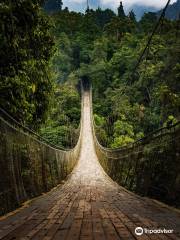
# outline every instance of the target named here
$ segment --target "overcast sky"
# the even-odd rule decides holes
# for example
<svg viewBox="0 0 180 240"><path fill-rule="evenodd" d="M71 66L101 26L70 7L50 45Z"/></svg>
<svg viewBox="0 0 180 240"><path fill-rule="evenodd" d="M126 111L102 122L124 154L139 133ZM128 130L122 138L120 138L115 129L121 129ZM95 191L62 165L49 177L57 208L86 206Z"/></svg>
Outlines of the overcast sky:
<svg viewBox="0 0 180 240"><path fill-rule="evenodd" d="M163 7L166 4L167 0L123 0L123 4L125 8L125 9L129 9L135 4L139 4L141 5L153 7L159 9ZM118 0L89 0L89 5L94 8L99 6L102 8L110 8L114 10L117 9L117 5L118 6L120 1ZM78 10L82 11L86 8L86 4L87 0L63 0L64 6L68 6L70 10L74 10L78 11ZM175 0L171 0L171 4L177 1Z"/></svg>

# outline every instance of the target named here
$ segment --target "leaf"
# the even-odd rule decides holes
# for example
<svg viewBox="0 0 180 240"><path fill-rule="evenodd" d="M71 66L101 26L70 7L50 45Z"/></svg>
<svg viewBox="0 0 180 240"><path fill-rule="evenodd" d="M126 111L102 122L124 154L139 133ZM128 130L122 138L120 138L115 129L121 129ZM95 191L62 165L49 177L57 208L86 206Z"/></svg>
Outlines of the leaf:
<svg viewBox="0 0 180 240"><path fill-rule="evenodd" d="M36 89L36 85L34 84L32 84L32 92L35 93Z"/></svg>

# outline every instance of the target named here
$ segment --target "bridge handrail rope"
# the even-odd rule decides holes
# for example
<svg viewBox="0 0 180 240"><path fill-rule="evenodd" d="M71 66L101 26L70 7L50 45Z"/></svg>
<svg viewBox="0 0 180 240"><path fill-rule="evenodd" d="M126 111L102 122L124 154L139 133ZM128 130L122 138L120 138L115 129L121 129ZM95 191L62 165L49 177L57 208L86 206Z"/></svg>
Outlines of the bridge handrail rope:
<svg viewBox="0 0 180 240"><path fill-rule="evenodd" d="M149 37L145 47L140 55L136 64L132 71L132 73L130 75L131 79L133 77L137 70L140 64L143 59L143 58L147 51L152 41L153 37L154 36L156 32L159 27L160 24L162 23L166 13L166 11L171 1L172 0L168 0L163 10L162 11L160 16L156 24L155 25L151 34L150 37Z"/></svg>
<svg viewBox="0 0 180 240"><path fill-rule="evenodd" d="M114 180L129 190L144 196L148 196L159 199L164 202L180 208L179 194L180 184L180 140L180 121L169 127L164 127L157 130L139 140L124 147L116 149L105 148L99 141L98 137L96 134L96 127L93 115L92 94L92 87L90 91L91 113L91 119L94 142L95 149L100 163L109 176ZM168 176L163 176L167 170L164 173L164 169L168 169Z"/></svg>
<svg viewBox="0 0 180 240"><path fill-rule="evenodd" d="M135 141L136 142L131 143L126 146L119 148L113 149L105 147L100 144L98 138L97 141L101 147L103 149L107 151L114 151L114 152L123 150L128 148L132 148L139 144L141 144L150 138L155 138L159 136L159 135L166 134L172 130L172 129L176 130L174 129L179 126L180 122L179 120L177 123L168 127L163 127L156 130L150 133L144 137ZM132 72L131 76L133 76L140 64L145 54L148 54L148 51L152 40L154 35L156 32L159 26L163 20L165 16L166 11L169 5L171 0L168 0L159 18L157 23L156 23L150 36L148 39L147 43L140 56ZM99 127L96 126L93 116L93 124L95 127L95 129ZM166 133L162 133L165 132L166 130Z"/></svg>
<svg viewBox="0 0 180 240"><path fill-rule="evenodd" d="M1 215L13 210L19 206L25 201L50 190L55 187L70 174L77 162L81 148L82 132L83 110L81 114L79 138L76 145L73 149L60 149L45 142L44 139L32 130L24 126L12 117L1 108L0 111L0 150L1 154L0 159L0 215ZM83 101L81 101L81 106L83 109ZM2 117L3 113L5 117Z"/></svg>
<svg viewBox="0 0 180 240"><path fill-rule="evenodd" d="M0 105L0 114L3 113L3 119L5 115L11 122L10 123L10 124L13 123L20 128L26 132L27 132L38 138L40 141L44 142L50 146L56 149L64 151L69 151L74 150L72 149L76 147L75 146L72 148L67 148L53 144L50 142L45 138L41 136L36 132L28 127L19 122L14 118ZM15 24L13 16L12 7L12 0L10 0L10 21L11 21L13 36L15 33L15 28L14 24ZM39 64L40 62L39 69L40 70L45 73L46 78L47 77L49 83L49 75L46 68L45 69L42 63L42 59L41 61L40 59ZM15 57L15 62L17 66L20 59L17 58L17 48L16 44L13 44L14 53ZM29 31L27 19L25 19L26 28L25 29L27 35L29 35ZM29 51L27 51L27 55L28 59L31 59L31 55L30 51ZM77 131L81 129L80 123L79 126L77 129ZM31 47L29 45L29 49L30 50ZM64 133L67 138L66 134L68 133ZM76 143L77 145L77 142Z"/></svg>
<svg viewBox="0 0 180 240"><path fill-rule="evenodd" d="M54 149L61 150L65 151L66 149L62 147L57 146L47 141L48 140L44 138L37 133L33 130L24 125L19 122L9 114L3 109L0 106L0 112L7 117L8 117L8 118L11 122L11 123L8 121L9 124L15 124L15 126L17 126L24 131L30 133L32 137L33 136L37 137L38 140L42 140L42 143L46 143L50 146L54 148ZM3 116L2 119L4 119Z"/></svg>
<svg viewBox="0 0 180 240"><path fill-rule="evenodd" d="M57 150L68 151L74 151L72 150L76 147L70 149L55 145L56 144L53 144L33 130L19 122L8 113L1 107L0 108L0 114L2 114L9 119L6 121L10 123L10 124L14 124L17 128L17 126L24 131L32 135L31 136L31 137L34 136L38 139L37 140L41 141L42 144L45 143L53 148ZM80 132L81 125L80 123L78 129ZM3 119L5 118L3 117L2 117Z"/></svg>
<svg viewBox="0 0 180 240"><path fill-rule="evenodd" d="M180 124L180 121L178 121L178 122L168 127L167 126L165 127L160 128L150 133L144 137L139 139L135 141L134 142L122 147L113 149L111 148L106 147L102 146L102 145L99 141L96 135L95 133L95 137L95 138L99 146L103 149L107 151L115 152L118 151L134 148L136 146L140 144L142 144L146 142L146 140L152 140L158 137L160 137L164 135L169 134L171 132L175 132L176 128L179 128ZM93 107L91 107L92 115L92 122L94 134L96 131L94 130L99 127L96 126L96 125L93 114ZM92 102L92 88L90 91L91 100Z"/></svg>
<svg viewBox="0 0 180 240"><path fill-rule="evenodd" d="M95 122L93 111L92 94L92 87L91 85L90 92L91 112L91 117L93 133L95 140L95 141L99 146L99 147L105 151L114 152L118 152L130 149L132 149L137 146L142 144L146 144L146 140L153 140L158 137L161 137L168 134L176 131L176 129L180 127L180 121L176 121L178 122L172 125L163 127L156 130L150 133L144 137L137 140L132 143L130 143L125 146L117 148L114 149L103 146L99 141L96 135L96 128L98 128ZM162 146L160 145L155 145L158 146ZM178 137L177 139L179 139Z"/></svg>

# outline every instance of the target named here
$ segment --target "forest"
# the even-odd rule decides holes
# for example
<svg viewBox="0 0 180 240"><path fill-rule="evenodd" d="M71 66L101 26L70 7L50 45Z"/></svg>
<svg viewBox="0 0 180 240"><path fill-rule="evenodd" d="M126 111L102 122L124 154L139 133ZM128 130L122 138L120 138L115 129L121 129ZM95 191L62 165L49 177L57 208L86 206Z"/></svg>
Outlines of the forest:
<svg viewBox="0 0 180 240"><path fill-rule="evenodd" d="M62 2L59 0L59 11L49 14L43 9L44 1L34 0L7 1L3 0L0 6L1 17L0 24L0 52L1 56L0 65L1 80L0 85L0 106L4 109L19 122L36 131L49 142L61 147L72 148L76 143L79 130L81 100L80 85L81 80L87 80L92 83L94 120L96 125L99 140L103 146L114 148L125 146L141 138L159 128L176 123L180 117L180 81L180 54L179 19L171 20L164 18L153 36L152 42L141 62L136 69L137 62L148 40L149 36L159 19L156 13L149 12L144 14L141 20L137 21L133 11L125 14L122 1L116 13L109 9L104 10L100 8L95 10L87 8L85 13L79 13L71 11L67 8L62 9Z"/></svg>

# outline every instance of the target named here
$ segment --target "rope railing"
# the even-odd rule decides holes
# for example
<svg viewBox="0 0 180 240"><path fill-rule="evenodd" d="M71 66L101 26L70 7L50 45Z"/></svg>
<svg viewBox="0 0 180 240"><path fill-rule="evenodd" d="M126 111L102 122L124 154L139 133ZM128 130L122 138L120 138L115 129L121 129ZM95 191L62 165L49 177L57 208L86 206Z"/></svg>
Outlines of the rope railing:
<svg viewBox="0 0 180 240"><path fill-rule="evenodd" d="M26 126L21 123L14 118L6 111L2 108L0 106L0 116L12 125L21 129L25 132L26 132L35 137L35 138L40 140L40 141L45 143L54 148L61 150L68 151L66 150L70 150L72 149L61 147L63 146L60 146L53 144L33 130ZM76 131L79 135L80 129L80 124L79 126L76 130ZM76 136L75 140L76 140L77 136ZM77 141L74 142L78 143L77 142Z"/></svg>
<svg viewBox="0 0 180 240"><path fill-rule="evenodd" d="M81 146L81 135L82 121L83 117L81 116L80 130L79 139L76 145L73 149L61 149L56 146L47 144L47 141L30 129L20 124L8 114L4 112L6 119L4 119L0 114L0 188L0 216L15 209L25 201L48 191L56 186L70 174L77 162ZM2 114L2 108L0 111Z"/></svg>
<svg viewBox="0 0 180 240"><path fill-rule="evenodd" d="M131 79L135 76L134 75L139 67L141 63L144 58L144 57L148 51L149 48L152 42L154 36L159 27L163 22L166 12L171 1L172 0L168 0L165 6L162 11L160 16L154 27L152 32L148 38L147 42L144 48L137 61L137 63L136 63L134 68L133 69L131 74L130 75L130 79L133 80ZM130 83L128 80L128 84Z"/></svg>
<svg viewBox="0 0 180 240"><path fill-rule="evenodd" d="M129 190L144 196L148 196L157 199L180 208L180 131L180 122L178 122L174 125L162 128L135 142L125 147L117 149L112 149L102 146L97 137L97 133L93 116L92 99L92 90L90 91L91 105L91 118L93 133L94 143L97 155L101 165L110 177L115 181Z"/></svg>
<svg viewBox="0 0 180 240"><path fill-rule="evenodd" d="M102 146L102 142L99 138L99 129L94 122L92 106L91 105L92 117L92 122L94 141L97 155L102 166L109 175L112 178L120 184L130 190L142 195L153 197L170 204L180 207L180 140L179 142L180 134L180 122L170 126L161 128L142 138L124 147L117 149L112 149ZM133 77L145 56L147 54L155 34L162 23L167 9L171 0L167 0L166 6L164 8L148 39L146 44L135 65L131 74L128 80L132 81ZM92 89L90 95L92 103Z"/></svg>
<svg viewBox="0 0 180 240"><path fill-rule="evenodd" d="M68 150L64 148L53 144L47 141L47 139L46 139L38 134L38 133L31 129L19 122L8 113L2 108L0 106L0 116L12 125L21 129L25 132L29 133L30 134L41 141L45 143L46 143L52 147L60 150L65 150L63 151Z"/></svg>

